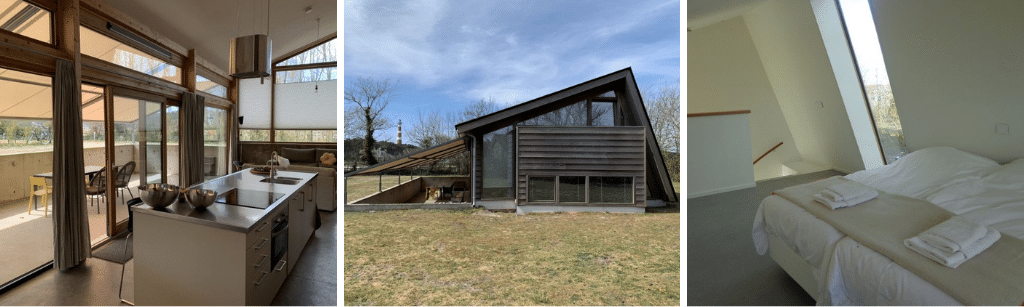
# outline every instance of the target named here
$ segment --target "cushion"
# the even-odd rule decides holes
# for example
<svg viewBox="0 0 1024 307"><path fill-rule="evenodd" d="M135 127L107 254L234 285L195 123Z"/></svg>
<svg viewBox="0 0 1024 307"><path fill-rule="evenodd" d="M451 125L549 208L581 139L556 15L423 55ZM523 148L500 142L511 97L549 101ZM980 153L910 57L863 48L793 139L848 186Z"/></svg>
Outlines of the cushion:
<svg viewBox="0 0 1024 307"><path fill-rule="evenodd" d="M316 148L315 158L319 161L322 156L326 153L330 153L336 156L337 158L337 150L335 149L320 148Z"/></svg>
<svg viewBox="0 0 1024 307"><path fill-rule="evenodd" d="M288 159L292 162L307 163L313 163L317 162L317 156L315 156L315 149L313 148L306 149L290 148L282 148L281 156L282 156Z"/></svg>

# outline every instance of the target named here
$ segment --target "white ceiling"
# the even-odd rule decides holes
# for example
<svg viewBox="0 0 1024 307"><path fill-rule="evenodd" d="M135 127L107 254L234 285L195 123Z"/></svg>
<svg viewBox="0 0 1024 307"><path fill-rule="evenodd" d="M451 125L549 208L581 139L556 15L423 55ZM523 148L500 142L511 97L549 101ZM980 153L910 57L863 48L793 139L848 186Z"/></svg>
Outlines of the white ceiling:
<svg viewBox="0 0 1024 307"><path fill-rule="evenodd" d="M703 27L739 16L756 7L767 0L687 0L687 29L695 29Z"/></svg>
<svg viewBox="0 0 1024 307"><path fill-rule="evenodd" d="M269 36L272 42L274 58L297 49L317 39L328 35L337 31L337 0L125 0L106 0L104 1L124 12L163 36L187 48L194 48L199 56L225 71L229 69L228 64L229 40L239 36L257 33L266 34L268 3L270 12L270 31ZM320 18L320 35L318 38L316 18ZM312 12L304 13L306 7L312 7Z"/></svg>

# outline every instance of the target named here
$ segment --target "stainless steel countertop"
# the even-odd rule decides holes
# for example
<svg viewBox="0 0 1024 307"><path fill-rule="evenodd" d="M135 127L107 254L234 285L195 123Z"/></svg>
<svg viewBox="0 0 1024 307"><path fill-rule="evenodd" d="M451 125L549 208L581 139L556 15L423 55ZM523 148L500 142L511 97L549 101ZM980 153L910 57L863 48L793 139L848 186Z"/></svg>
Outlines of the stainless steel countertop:
<svg viewBox="0 0 1024 307"><path fill-rule="evenodd" d="M235 188L285 194L265 209L260 209L219 203L215 203L204 209L195 209L183 199L164 208L156 209L144 203L131 208L135 213L146 214L163 217L235 231L248 232L269 213L274 211L279 205L285 204L292 194L302 188L311 180L318 176L316 172L277 171L276 177L292 177L301 179L297 185L278 184L259 182L268 176L252 174L248 168L237 172L192 186L204 189L215 190L220 194Z"/></svg>

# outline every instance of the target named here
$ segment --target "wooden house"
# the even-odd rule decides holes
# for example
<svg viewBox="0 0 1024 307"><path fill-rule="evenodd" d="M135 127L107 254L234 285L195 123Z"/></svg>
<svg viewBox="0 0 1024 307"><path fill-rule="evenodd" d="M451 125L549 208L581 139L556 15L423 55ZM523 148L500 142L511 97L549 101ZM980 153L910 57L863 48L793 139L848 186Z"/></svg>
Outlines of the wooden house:
<svg viewBox="0 0 1024 307"><path fill-rule="evenodd" d="M469 202L490 209L514 209L519 213L563 211L643 212L648 205L678 201L668 172L631 70L626 68L514 106L455 125L460 138L410 155L350 173L345 176L369 174L419 166L467 151L471 151L471 174L469 180Z"/></svg>

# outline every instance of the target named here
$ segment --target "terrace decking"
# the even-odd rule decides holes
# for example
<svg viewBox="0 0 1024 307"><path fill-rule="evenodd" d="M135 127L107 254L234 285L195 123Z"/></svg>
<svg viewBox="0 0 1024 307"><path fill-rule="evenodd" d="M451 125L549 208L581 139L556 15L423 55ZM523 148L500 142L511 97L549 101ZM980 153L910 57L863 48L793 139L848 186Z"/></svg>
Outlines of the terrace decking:
<svg viewBox="0 0 1024 307"><path fill-rule="evenodd" d="M41 198L37 199L38 205L29 213L28 208L31 198L23 198L0 203L0 240L4 248L0 248L0 280L11 280L53 259L53 198L51 194L48 199L49 213L44 216L44 209ZM108 211L102 198L99 202L87 200L87 210L89 221L90 243L94 244L107 237L106 228ZM128 220L128 209L119 193L115 193L116 197L116 215L119 222ZM134 174L129 184L132 194L138 197L139 193L137 188L139 181L138 174ZM96 208L96 203L100 203L101 207L98 214ZM124 191L124 198L130 198L128 191Z"/></svg>

